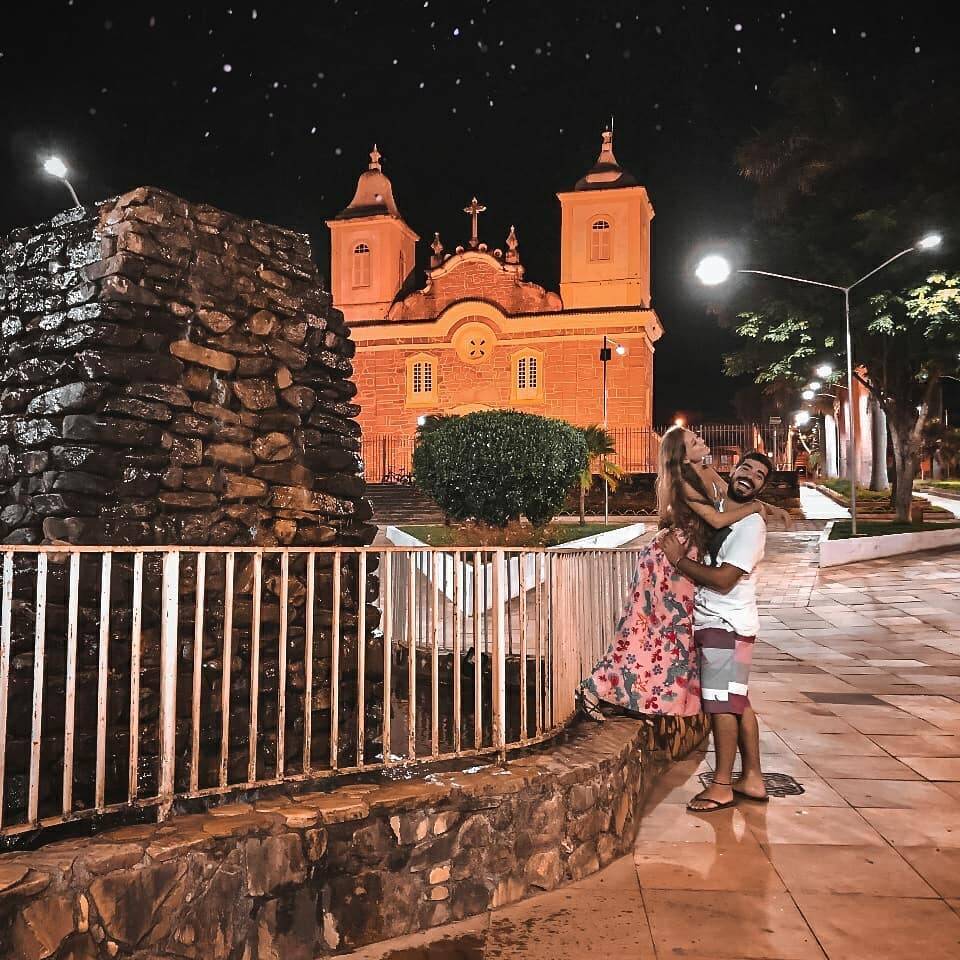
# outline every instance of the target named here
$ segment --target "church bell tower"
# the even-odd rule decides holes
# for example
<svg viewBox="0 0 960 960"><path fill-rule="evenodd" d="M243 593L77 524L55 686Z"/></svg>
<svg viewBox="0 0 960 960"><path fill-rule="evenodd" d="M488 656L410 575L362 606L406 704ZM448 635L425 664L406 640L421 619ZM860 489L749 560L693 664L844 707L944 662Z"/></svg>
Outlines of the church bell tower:
<svg viewBox="0 0 960 960"><path fill-rule="evenodd" d="M367 170L360 175L353 201L327 224L331 232L331 288L335 306L343 311L347 322L383 320L415 265L415 246L419 238L404 221L396 205L391 182L382 171L381 155L374 144Z"/></svg>
<svg viewBox="0 0 960 960"><path fill-rule="evenodd" d="M655 213L646 191L632 175L618 164L613 152L613 133L608 130L603 133L601 151L595 164L577 183L572 191L557 194L561 204L561 273L560 292L565 310L587 308L650 305L650 225Z"/></svg>

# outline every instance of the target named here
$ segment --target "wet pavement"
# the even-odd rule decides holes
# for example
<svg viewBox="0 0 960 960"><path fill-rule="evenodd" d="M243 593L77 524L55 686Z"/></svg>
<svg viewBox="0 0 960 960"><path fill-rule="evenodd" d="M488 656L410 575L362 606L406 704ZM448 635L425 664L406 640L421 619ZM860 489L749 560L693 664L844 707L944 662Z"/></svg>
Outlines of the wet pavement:
<svg viewBox="0 0 960 960"><path fill-rule="evenodd" d="M765 770L794 778L804 793L774 798L766 805L747 802L713 815L690 815L683 806L712 768L709 750L674 766L653 788L633 853L586 880L464 922L351 953L365 960L569 960L594 954L636 960L807 960L879 960L912 956L933 960L960 958L960 550L931 552L820 571L816 566L816 533L771 534L759 588L762 628L756 650L751 696L761 718Z"/></svg>

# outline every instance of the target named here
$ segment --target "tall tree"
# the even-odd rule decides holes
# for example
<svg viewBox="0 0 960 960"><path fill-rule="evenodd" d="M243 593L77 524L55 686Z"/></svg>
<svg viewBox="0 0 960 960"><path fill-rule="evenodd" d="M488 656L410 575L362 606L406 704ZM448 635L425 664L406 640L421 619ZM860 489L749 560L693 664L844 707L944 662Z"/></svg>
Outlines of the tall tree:
<svg viewBox="0 0 960 960"><path fill-rule="evenodd" d="M775 87L776 121L741 145L736 156L742 175L757 186L756 216L748 241L750 267L846 286L935 228L944 230L944 243L938 251L910 253L860 286L852 294L853 355L858 374L887 415L895 461L895 502L898 519L907 519L921 449L923 432L941 376L957 374L960 338L960 238L949 233L960 226L960 129L954 116L957 90L936 86L918 75L902 76L885 88L857 89L813 66L790 70ZM829 359L839 368L845 366L842 293L771 279L755 278L737 284L737 329L744 347L726 357L726 370L731 376L753 371L758 382L810 379L815 365Z"/></svg>

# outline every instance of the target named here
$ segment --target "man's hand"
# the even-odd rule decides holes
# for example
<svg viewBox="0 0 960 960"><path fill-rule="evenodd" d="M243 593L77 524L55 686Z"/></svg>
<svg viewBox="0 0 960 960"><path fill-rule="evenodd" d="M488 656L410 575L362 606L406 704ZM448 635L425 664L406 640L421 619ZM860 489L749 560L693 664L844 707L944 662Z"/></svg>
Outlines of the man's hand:
<svg viewBox="0 0 960 960"><path fill-rule="evenodd" d="M768 521L778 521L783 524L784 528L789 531L792 527L793 518L788 510L776 506L762 501L764 518Z"/></svg>
<svg viewBox="0 0 960 960"><path fill-rule="evenodd" d="M684 554L684 549L682 545L674 532L671 531L659 539L660 546L670 564L675 567Z"/></svg>

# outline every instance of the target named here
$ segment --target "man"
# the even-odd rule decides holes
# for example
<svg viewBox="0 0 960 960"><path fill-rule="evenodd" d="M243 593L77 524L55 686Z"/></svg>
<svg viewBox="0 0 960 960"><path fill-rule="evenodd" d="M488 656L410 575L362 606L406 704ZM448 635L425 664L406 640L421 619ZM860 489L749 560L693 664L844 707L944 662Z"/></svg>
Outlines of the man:
<svg viewBox="0 0 960 960"><path fill-rule="evenodd" d="M698 813L714 812L732 806L740 797L764 803L768 800L761 770L758 721L748 698L748 683L753 647L759 626L753 573L764 555L766 527L762 514L753 514L719 532L721 541L715 555L705 557L706 564L684 557L685 549L672 533L663 538L662 547L671 564L697 584L694 618L694 642L700 654L702 708L711 718L716 756L714 782L690 801L686 809ZM759 496L773 468L770 459L760 452L747 453L730 475L727 493L730 499L743 503ZM732 772L739 744L742 774L735 782Z"/></svg>

